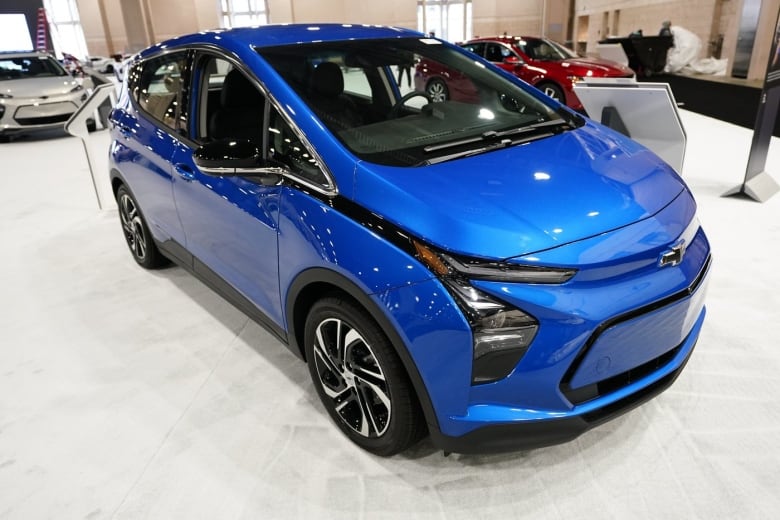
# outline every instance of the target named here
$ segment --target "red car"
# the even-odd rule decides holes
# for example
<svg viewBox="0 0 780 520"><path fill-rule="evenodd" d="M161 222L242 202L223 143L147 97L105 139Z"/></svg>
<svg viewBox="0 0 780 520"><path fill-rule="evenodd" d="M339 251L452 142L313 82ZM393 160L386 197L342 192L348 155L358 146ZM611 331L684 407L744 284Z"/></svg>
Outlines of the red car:
<svg viewBox="0 0 780 520"><path fill-rule="evenodd" d="M583 111L583 107L573 90L573 84L585 77L633 77L635 71L616 62L595 58L580 57L565 47L551 40L533 37L505 37L475 39L459 45L491 62L541 90L546 94L576 110ZM424 91L435 101L443 101L449 99L470 102L476 97L475 87L471 84L464 84L456 71L445 69L432 62L423 60L418 64L415 75L415 86L417 90Z"/></svg>

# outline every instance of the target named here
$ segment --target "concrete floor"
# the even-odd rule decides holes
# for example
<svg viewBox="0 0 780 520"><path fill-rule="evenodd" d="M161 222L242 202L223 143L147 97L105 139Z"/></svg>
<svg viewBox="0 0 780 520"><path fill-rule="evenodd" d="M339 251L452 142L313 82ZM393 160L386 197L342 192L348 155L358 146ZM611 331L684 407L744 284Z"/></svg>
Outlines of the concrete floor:
<svg viewBox="0 0 780 520"><path fill-rule="evenodd" d="M719 195L742 180L752 132L683 111L690 141L684 175L699 200L701 219L711 239L715 259L708 299L709 315L692 361L672 388L644 406L565 445L532 451L490 456L443 456L426 441L408 453L383 460L360 451L338 432L319 403L305 366L267 333L178 267L151 273L136 266L124 244L114 207L99 211L78 139L58 136L0 144L0 288L0 518L153 518L222 519L329 518L464 518L771 518L780 512L780 349L776 348L780 330L780 194L764 204ZM774 139L768 170L780 179L780 140ZM107 132L99 132L91 137L103 161Z"/></svg>

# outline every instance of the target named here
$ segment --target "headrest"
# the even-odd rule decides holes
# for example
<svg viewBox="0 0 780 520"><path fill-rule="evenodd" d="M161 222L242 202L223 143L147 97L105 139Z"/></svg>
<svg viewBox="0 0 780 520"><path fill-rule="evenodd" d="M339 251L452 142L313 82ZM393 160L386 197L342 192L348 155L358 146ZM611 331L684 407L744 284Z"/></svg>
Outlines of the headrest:
<svg viewBox="0 0 780 520"><path fill-rule="evenodd" d="M223 107L237 107L258 106L262 104L263 99L256 87L237 69L233 69L226 75L221 90L221 103Z"/></svg>
<svg viewBox="0 0 780 520"><path fill-rule="evenodd" d="M344 86L344 81L341 69L336 63L330 62L323 62L318 65L313 72L312 81L312 89L317 93L329 97L334 97L338 96L343 92Z"/></svg>

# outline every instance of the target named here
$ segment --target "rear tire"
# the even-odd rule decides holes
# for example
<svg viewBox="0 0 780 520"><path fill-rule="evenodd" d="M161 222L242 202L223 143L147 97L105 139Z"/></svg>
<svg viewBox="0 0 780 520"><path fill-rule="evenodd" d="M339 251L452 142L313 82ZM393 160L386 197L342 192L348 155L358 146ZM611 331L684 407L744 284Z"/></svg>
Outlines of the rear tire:
<svg viewBox="0 0 780 520"><path fill-rule="evenodd" d="M405 450L419 440L425 434L425 422L410 381L390 342L366 311L347 299L331 296L314 303L305 323L305 352L311 376L320 399L333 420L347 437L363 449L381 456L390 456Z"/></svg>
<svg viewBox="0 0 780 520"><path fill-rule="evenodd" d="M117 189L116 197L123 234L133 257L138 264L147 269L155 269L166 265L170 262L162 255L154 242L147 225L133 196L123 184Z"/></svg>
<svg viewBox="0 0 780 520"><path fill-rule="evenodd" d="M426 86L425 92L432 102L443 102L449 100L449 95L448 88L442 80L433 78L435 79L430 80Z"/></svg>

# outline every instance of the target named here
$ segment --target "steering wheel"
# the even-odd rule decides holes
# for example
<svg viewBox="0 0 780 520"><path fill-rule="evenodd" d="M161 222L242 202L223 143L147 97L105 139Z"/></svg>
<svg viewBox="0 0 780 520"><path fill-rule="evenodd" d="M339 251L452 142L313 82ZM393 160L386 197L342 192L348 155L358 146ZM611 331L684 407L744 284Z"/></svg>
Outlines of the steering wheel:
<svg viewBox="0 0 780 520"><path fill-rule="evenodd" d="M391 109L389 114L389 118L393 119L398 117L401 109L405 104L409 100L413 98L418 96L423 97L429 102L427 103L432 103L433 101L430 95L425 92L419 91L413 91L408 93L403 96L395 103Z"/></svg>

